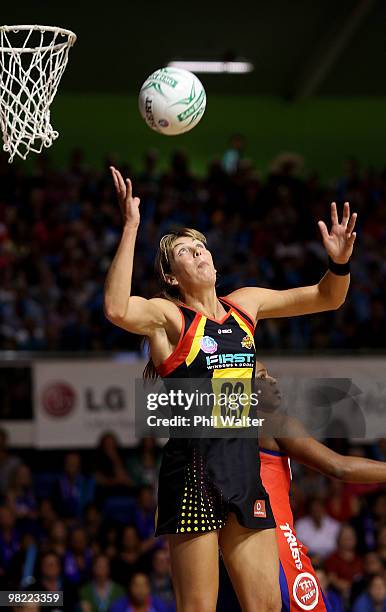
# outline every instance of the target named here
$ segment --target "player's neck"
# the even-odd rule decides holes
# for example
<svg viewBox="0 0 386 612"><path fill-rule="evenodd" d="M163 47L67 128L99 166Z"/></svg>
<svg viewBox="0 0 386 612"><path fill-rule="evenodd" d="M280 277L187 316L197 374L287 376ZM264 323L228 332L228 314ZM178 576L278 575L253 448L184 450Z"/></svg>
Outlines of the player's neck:
<svg viewBox="0 0 386 612"><path fill-rule="evenodd" d="M194 291L194 293L189 294L189 292L185 293L184 300L185 304L210 318L218 319L221 318L224 313L224 308L218 298L214 287L212 288L203 288L201 292Z"/></svg>

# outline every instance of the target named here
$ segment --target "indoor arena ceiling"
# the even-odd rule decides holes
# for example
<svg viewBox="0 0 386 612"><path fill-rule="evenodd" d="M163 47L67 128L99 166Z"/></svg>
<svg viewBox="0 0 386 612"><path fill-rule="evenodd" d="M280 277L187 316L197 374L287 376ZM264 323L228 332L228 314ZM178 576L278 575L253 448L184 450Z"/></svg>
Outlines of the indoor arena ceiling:
<svg viewBox="0 0 386 612"><path fill-rule="evenodd" d="M221 60L225 58L246 59L254 64L254 72L242 75L203 75L202 79L208 90L218 93L276 95L291 99L314 95L386 95L386 2L382 0L302 0L237 1L197 0L190 2L179 0L147 0L131 2L127 0L108 2L84 0L80 2L60 1L20 0L2 5L1 16L2 24L40 23L44 25L58 25L73 30L79 38L70 55L70 62L63 79L62 88L74 91L94 91L104 93L136 92L147 74L172 60Z"/></svg>

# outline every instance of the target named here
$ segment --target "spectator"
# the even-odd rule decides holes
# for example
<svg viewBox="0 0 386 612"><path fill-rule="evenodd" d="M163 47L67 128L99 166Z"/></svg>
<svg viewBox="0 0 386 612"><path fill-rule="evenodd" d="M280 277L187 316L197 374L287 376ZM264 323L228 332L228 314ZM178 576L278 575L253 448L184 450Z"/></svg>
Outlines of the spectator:
<svg viewBox="0 0 386 612"><path fill-rule="evenodd" d="M37 579L33 585L28 590L50 592L63 591L64 595L63 602L63 607L56 604L45 606L45 610L53 612L60 610L70 611L75 611L77 606L78 596L77 590L71 583L67 583L63 577L61 563L59 558L54 552L47 552L40 558L39 569Z"/></svg>
<svg viewBox="0 0 386 612"><path fill-rule="evenodd" d="M110 580L110 560L103 554L99 554L94 558L92 568L92 580L84 585L80 592L80 598L83 612L107 612L117 599L124 597L124 590L120 585Z"/></svg>
<svg viewBox="0 0 386 612"><path fill-rule="evenodd" d="M50 530L47 544L47 548L57 554L59 558L63 561L65 554L67 550L68 530L66 523L62 520L57 520L52 526L51 530Z"/></svg>
<svg viewBox="0 0 386 612"><path fill-rule="evenodd" d="M365 590L370 581L371 578L376 575L383 576L385 575L385 571L382 563L379 557L376 552L369 552L364 555L363 562L363 575L358 579L354 579L352 586L351 593L351 602L355 601Z"/></svg>
<svg viewBox="0 0 386 612"><path fill-rule="evenodd" d="M129 457L127 464L127 468L135 486L140 487L146 485L148 485L155 488L157 482L161 456L160 450L157 446L155 438L143 438Z"/></svg>
<svg viewBox="0 0 386 612"><path fill-rule="evenodd" d="M316 572L325 600L328 606L328 610L331 610L331 612L345 612L344 602L341 596L334 590L329 582L326 571L322 568L318 568Z"/></svg>
<svg viewBox="0 0 386 612"><path fill-rule="evenodd" d="M74 529L70 536L70 545L69 549L65 555L64 562L64 574L66 579L70 582L76 585L82 584L87 579L91 568L92 558L91 550L87 547L87 540L85 532L83 528L79 527Z"/></svg>
<svg viewBox="0 0 386 612"><path fill-rule="evenodd" d="M8 435L5 430L0 428L0 494L3 495L8 491L12 478L16 469L21 463L21 459L15 455L9 453L8 448Z"/></svg>
<svg viewBox="0 0 386 612"><path fill-rule="evenodd" d="M309 514L297 521L295 526L298 538L308 547L310 554L317 554L321 559L325 558L335 550L337 538L339 530L339 523L327 515L322 500L316 497L309 500Z"/></svg>
<svg viewBox="0 0 386 612"><path fill-rule="evenodd" d="M176 608L174 599L174 595L171 577L171 573L169 553L167 549L158 549L153 553L152 562L152 569L150 575L151 593L164 603L167 608L167 612L175 612Z"/></svg>
<svg viewBox="0 0 386 612"><path fill-rule="evenodd" d="M60 511L60 515L64 518L71 520L78 518L82 515L83 511L87 504L91 502L94 496L94 481L84 476L81 471L81 459L79 453L71 452L65 455L64 464L64 471L59 477L57 483L54 488L53 497L56 505L56 509Z"/></svg>
<svg viewBox="0 0 386 612"><path fill-rule="evenodd" d="M84 524L86 532L88 537L91 542L98 540L99 534L102 528L103 522L103 518L102 514L98 508L95 504L91 503L85 508L84 513Z"/></svg>
<svg viewBox="0 0 386 612"><path fill-rule="evenodd" d="M230 138L229 148L225 152L223 156L222 164L225 171L229 174L235 174L239 167L240 162L242 158L245 145L245 138L240 134L235 134Z"/></svg>
<svg viewBox="0 0 386 612"><path fill-rule="evenodd" d="M109 559L112 560L116 558L118 554L119 545L118 542L119 538L118 533L118 527L111 525L107 525L104 529L99 532L99 536L98 540L100 544L101 548Z"/></svg>
<svg viewBox="0 0 386 612"><path fill-rule="evenodd" d="M4 505L0 507L0 566L3 570L7 570L14 554L19 550L20 544L20 536L15 527L15 517L12 510L9 506Z"/></svg>
<svg viewBox="0 0 386 612"><path fill-rule="evenodd" d="M329 582L342 596L345 601L349 599L352 581L357 580L362 576L363 570L363 562L356 552L356 547L357 541L354 529L348 525L343 525L340 530L337 541L337 550L328 557L325 561L325 568L329 577Z"/></svg>
<svg viewBox="0 0 386 612"><path fill-rule="evenodd" d="M309 498L314 496L319 497L327 497L327 481L325 476L315 471L304 466L299 466L298 487L301 491L303 495Z"/></svg>
<svg viewBox="0 0 386 612"><path fill-rule="evenodd" d="M24 589L31 585L35 580L34 578L35 568L38 552L38 543L32 535L26 532L21 538L19 549L12 556L7 572L8 587L17 590Z"/></svg>
<svg viewBox="0 0 386 612"><path fill-rule="evenodd" d="M40 532L43 537L48 536L53 526L58 519L58 515L56 513L54 509L53 502L49 499L45 498L40 501L38 514L39 528Z"/></svg>
<svg viewBox="0 0 386 612"><path fill-rule="evenodd" d="M148 577L144 574L140 573L135 573L130 579L128 587L128 595L123 597L114 603L111 607L111 612L136 612L141 610L148 612L167 612L166 606L157 598L151 595L150 585Z"/></svg>
<svg viewBox="0 0 386 612"><path fill-rule="evenodd" d="M378 531L377 540L377 553L381 560L385 568L386 566L386 525L382 525L379 529Z"/></svg>
<svg viewBox="0 0 386 612"><path fill-rule="evenodd" d="M104 500L107 496L116 495L127 495L133 484L131 479L127 473L125 468L121 450L120 450L116 436L111 433L105 433L101 438L98 445L95 461L96 469L95 476L98 489L97 490L99 500Z"/></svg>
<svg viewBox="0 0 386 612"><path fill-rule="evenodd" d="M356 532L358 540L360 553L364 553L369 550L374 550L377 546L377 533L386 522L386 494L382 493L374 495L364 496L362 492L361 497L357 497L357 501L361 508L359 514L350 521Z"/></svg>
<svg viewBox="0 0 386 612"><path fill-rule="evenodd" d="M137 497L137 502L134 508L132 518L133 523L136 528L141 541L141 549L143 553L147 552L157 545L157 541L154 535L156 506L154 496L154 492L151 486L144 486L140 488Z"/></svg>
<svg viewBox="0 0 386 612"><path fill-rule="evenodd" d="M386 587L384 577L376 575L371 578L366 592L360 596L358 598L354 603L352 608L352 612L386 612Z"/></svg>
<svg viewBox="0 0 386 612"><path fill-rule="evenodd" d="M127 578L134 573L141 570L143 561L141 557L141 543L136 529L132 526L128 526L123 529L121 549L117 557L113 560L112 567L112 578L124 586L127 582Z"/></svg>
<svg viewBox="0 0 386 612"><path fill-rule="evenodd" d="M326 510L329 516L341 523L344 522L348 522L354 515L358 514L359 510L358 498L347 490L344 482L337 480L330 480L328 488L328 492L326 498Z"/></svg>
<svg viewBox="0 0 386 612"><path fill-rule="evenodd" d="M31 523L37 519L37 502L33 487L32 476L30 468L24 464L20 464L15 470L11 479L7 495L7 500L9 505L12 509L18 521L20 527L22 522L25 528L32 527Z"/></svg>

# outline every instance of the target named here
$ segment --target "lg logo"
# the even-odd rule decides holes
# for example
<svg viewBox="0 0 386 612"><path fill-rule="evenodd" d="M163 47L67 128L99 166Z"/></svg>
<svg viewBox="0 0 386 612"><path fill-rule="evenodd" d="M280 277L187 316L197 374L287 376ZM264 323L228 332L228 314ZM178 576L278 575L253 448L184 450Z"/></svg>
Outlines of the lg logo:
<svg viewBox="0 0 386 612"><path fill-rule="evenodd" d="M43 389L41 397L41 404L44 411L52 417L61 418L69 416L79 404L79 396L77 392L68 382L60 381L56 381L49 384ZM86 388L82 394L86 410L91 413L99 413L103 411L118 412L124 411L127 406L125 392L123 388L115 386L111 386L99 392L91 388Z"/></svg>
<svg viewBox="0 0 386 612"><path fill-rule="evenodd" d="M42 393L42 407L46 413L53 417L67 417L74 409L77 402L77 396L73 387L66 382L56 381L46 386Z"/></svg>
<svg viewBox="0 0 386 612"><path fill-rule="evenodd" d="M126 409L125 393L123 388L119 387L107 387L104 391L99 394L96 394L95 390L90 388L86 389L85 394L85 401L87 410L91 412L100 412L104 410L114 412L122 411Z"/></svg>

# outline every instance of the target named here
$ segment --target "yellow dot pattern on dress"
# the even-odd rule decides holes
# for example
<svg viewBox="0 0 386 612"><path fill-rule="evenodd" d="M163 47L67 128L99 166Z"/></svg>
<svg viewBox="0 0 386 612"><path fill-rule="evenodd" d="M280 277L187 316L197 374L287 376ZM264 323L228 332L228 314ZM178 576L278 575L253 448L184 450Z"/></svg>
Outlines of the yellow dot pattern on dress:
<svg viewBox="0 0 386 612"><path fill-rule="evenodd" d="M206 532L218 529L225 525L227 512L227 509L220 491L212 484L205 473L204 461L196 449L193 449L191 462L186 466L184 487L177 524L176 533Z"/></svg>

